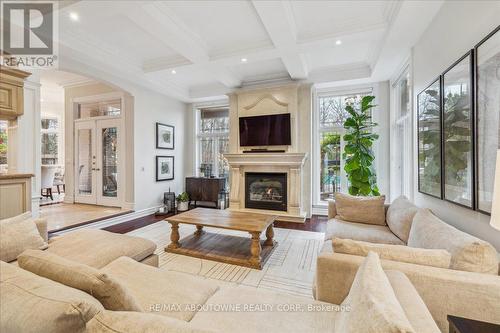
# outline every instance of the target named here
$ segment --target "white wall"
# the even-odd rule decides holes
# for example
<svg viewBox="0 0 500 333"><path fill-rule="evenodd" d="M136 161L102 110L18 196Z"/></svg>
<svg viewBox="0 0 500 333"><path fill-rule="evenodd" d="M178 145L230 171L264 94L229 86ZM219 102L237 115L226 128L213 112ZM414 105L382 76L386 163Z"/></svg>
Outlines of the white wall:
<svg viewBox="0 0 500 333"><path fill-rule="evenodd" d="M439 12L419 41L413 48L413 83L415 96L429 84L450 65L473 47L500 23L500 1L449 1L444 3ZM442 219L460 229L490 242L500 251L500 232L489 226L489 216L440 200L418 193L418 189L415 189L415 203L420 206L429 208ZM414 110L416 110L416 97L414 99ZM417 163L417 157L414 153L414 163ZM416 130L414 126L414 138L416 138ZM413 183L417 184L416 175Z"/></svg>
<svg viewBox="0 0 500 333"><path fill-rule="evenodd" d="M130 121L130 125L126 125L127 129L127 161L132 161L126 164L126 181L127 185L125 203L136 211L141 211L145 209L156 207L162 204L163 194L170 188L177 193L182 192L184 187L185 128L186 108L185 104L154 92L137 87L130 92L129 108L125 112L133 112L132 117L127 117L127 121ZM66 118L72 120L67 125L66 146L67 160L72 162L73 142L72 117L68 117L73 111L71 103L71 98L87 96L112 92L119 89L100 83L66 89ZM156 149L155 126L159 122L175 126L175 150ZM175 165L174 167L175 177L173 181L156 182L155 155L174 156ZM67 182L72 184L72 169L67 167L67 175L71 174ZM72 200L70 195L67 200Z"/></svg>
<svg viewBox="0 0 500 333"><path fill-rule="evenodd" d="M190 157L192 146L186 146L186 119L187 115L186 104L144 89L138 89L130 93L134 96L134 141L135 210L137 211L160 205L163 199L163 193L168 191L169 187L178 194L184 190L184 181L186 168L184 159ZM175 126L175 150L156 149L155 128L157 122ZM156 182L155 172L155 159L156 155L165 156L174 156L175 166L174 165L175 180Z"/></svg>

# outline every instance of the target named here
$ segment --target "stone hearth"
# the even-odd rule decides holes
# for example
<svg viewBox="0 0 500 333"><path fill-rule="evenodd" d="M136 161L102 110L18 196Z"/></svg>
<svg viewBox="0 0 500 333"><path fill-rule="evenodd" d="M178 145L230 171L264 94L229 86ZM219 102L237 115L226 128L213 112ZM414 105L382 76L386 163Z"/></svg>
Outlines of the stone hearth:
<svg viewBox="0 0 500 333"><path fill-rule="evenodd" d="M238 154L223 154L228 161L230 168L230 204L229 209L239 211L245 211L270 214L278 216L280 221L295 222L304 223L306 215L304 208L304 198L302 197L303 171L304 164L307 158L307 154L301 153L242 153ZM287 206L286 211L282 211L247 208L245 206L245 173L285 173L287 176Z"/></svg>

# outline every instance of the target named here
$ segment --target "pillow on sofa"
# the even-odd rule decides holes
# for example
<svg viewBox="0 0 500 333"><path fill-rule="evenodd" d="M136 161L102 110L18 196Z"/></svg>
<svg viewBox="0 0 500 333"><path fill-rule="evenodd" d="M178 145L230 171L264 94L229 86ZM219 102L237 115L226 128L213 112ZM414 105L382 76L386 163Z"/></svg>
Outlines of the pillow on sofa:
<svg viewBox="0 0 500 333"><path fill-rule="evenodd" d="M387 223L390 229L395 235L406 243L407 243L411 227L412 222L415 215L417 213L418 207L411 203L405 196L401 196L396 199L393 202L388 208L386 217Z"/></svg>
<svg viewBox="0 0 500 333"><path fill-rule="evenodd" d="M373 243L348 239L334 238L332 243L334 252L362 256L367 256L370 251L377 253L381 259L391 260L409 263L444 268L450 268L451 254L445 250L439 249L430 249L414 248L402 245L382 244Z"/></svg>
<svg viewBox="0 0 500 333"><path fill-rule="evenodd" d="M369 224L386 225L385 220L385 207L384 209L385 195L372 197L360 196L353 196L341 193L335 193L335 202L337 214L337 218L346 221L364 223Z"/></svg>
<svg viewBox="0 0 500 333"><path fill-rule="evenodd" d="M340 312L335 326L337 332L414 332L414 331L403 309L398 301L389 281L381 266L378 256L373 252L369 252L366 258L360 266L356 274L348 295L342 303L342 306L349 310Z"/></svg>
<svg viewBox="0 0 500 333"><path fill-rule="evenodd" d="M457 229L436 217L429 209L419 209L413 220L408 241L408 246L421 248L434 249L446 249L451 255L451 269L492 274L498 275L498 259L496 250L488 243L464 232Z"/></svg>
<svg viewBox="0 0 500 333"><path fill-rule="evenodd" d="M0 260L7 262L15 261L18 255L27 249L47 249L47 243L41 236L37 227L37 223L44 220L31 218L31 211L18 216L7 219L0 220Z"/></svg>
<svg viewBox="0 0 500 333"><path fill-rule="evenodd" d="M109 311L105 310L94 317L87 325L86 333L142 333L146 332L163 333L208 333L214 331L209 331L203 328L199 328L192 324L182 320L149 313L130 312L120 311Z"/></svg>
<svg viewBox="0 0 500 333"><path fill-rule="evenodd" d="M118 311L143 311L134 298L123 285L113 278L104 273L100 272L96 269L86 265L77 263L48 252L33 250L27 250L18 257L18 265L22 268L38 275L63 284L70 287L84 291L98 299L106 309Z"/></svg>
<svg viewBox="0 0 500 333"><path fill-rule="evenodd" d="M0 292L1 296L0 317L0 332L20 332L29 333L50 332L55 333L84 332L87 323L98 313L104 310L102 305L94 298L86 293L36 275L11 264L0 261Z"/></svg>

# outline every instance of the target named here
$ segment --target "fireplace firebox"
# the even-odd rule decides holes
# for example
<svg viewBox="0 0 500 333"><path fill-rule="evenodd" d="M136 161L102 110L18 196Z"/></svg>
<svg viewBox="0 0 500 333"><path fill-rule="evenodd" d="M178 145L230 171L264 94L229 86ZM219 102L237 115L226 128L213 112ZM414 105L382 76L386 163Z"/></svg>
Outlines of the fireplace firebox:
<svg viewBox="0 0 500 333"><path fill-rule="evenodd" d="M282 211L287 211L287 173L245 173L245 207L249 208Z"/></svg>

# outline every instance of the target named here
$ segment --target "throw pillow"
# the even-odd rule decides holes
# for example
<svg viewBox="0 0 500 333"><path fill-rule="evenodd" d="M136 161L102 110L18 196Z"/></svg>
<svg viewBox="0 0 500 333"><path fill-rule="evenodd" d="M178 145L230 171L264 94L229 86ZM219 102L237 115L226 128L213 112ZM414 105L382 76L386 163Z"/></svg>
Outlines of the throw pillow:
<svg viewBox="0 0 500 333"><path fill-rule="evenodd" d="M98 313L104 310L99 301L86 293L39 276L13 265L0 261L0 292L1 296L0 307L0 332L17 332L32 333L49 332L54 333L85 332L86 324Z"/></svg>
<svg viewBox="0 0 500 333"><path fill-rule="evenodd" d="M429 209L419 209L414 218L410 232L408 242L408 246L432 249L446 249L451 255L451 263L450 268L458 270L485 273L498 275L498 260L497 253L494 247L489 243L457 229L436 217Z"/></svg>
<svg viewBox="0 0 500 333"><path fill-rule="evenodd" d="M414 331L403 309L398 301L389 281L381 266L378 256L373 252L369 252L366 258L360 266L356 274L348 295L341 305L347 310L341 312L336 323L336 332L381 332L388 333L392 332L397 333L414 332Z"/></svg>
<svg viewBox="0 0 500 333"><path fill-rule="evenodd" d="M414 248L402 245L382 244L373 243L348 239L334 238L332 243L334 252L362 256L367 256L370 251L377 253L380 257L380 259L390 260L415 264L444 268L449 268L451 259L451 254L445 250L439 249L428 249Z"/></svg>
<svg viewBox="0 0 500 333"><path fill-rule="evenodd" d="M85 332L88 333L149 333L205 333L214 332L206 329L197 327L191 323L182 320L149 313L127 312L117 312L105 310L94 317L87 325Z"/></svg>
<svg viewBox="0 0 500 333"><path fill-rule="evenodd" d="M336 218L346 221L380 225L386 225L385 220L385 209L384 205L385 199L385 195L369 197L361 196L353 196L346 194L336 193L335 197L335 201L337 214Z"/></svg>
<svg viewBox="0 0 500 333"><path fill-rule="evenodd" d="M412 222L415 215L417 213L418 207L412 203L404 196L400 196L390 205L387 211L387 216L386 218L388 226L395 235L407 244Z"/></svg>
<svg viewBox="0 0 500 333"><path fill-rule="evenodd" d="M125 287L116 280L92 267L69 260L48 252L32 250L27 250L18 257L18 265L22 268L38 275L42 276L70 287L84 291L98 299L104 307L109 310L120 311L142 311L140 306L133 296L129 293Z"/></svg>
<svg viewBox="0 0 500 333"><path fill-rule="evenodd" d="M18 255L27 249L47 249L47 244L41 236L37 227L37 222L44 220L36 219L31 218L31 212L28 212L12 218L0 220L0 260L7 262L15 261Z"/></svg>

